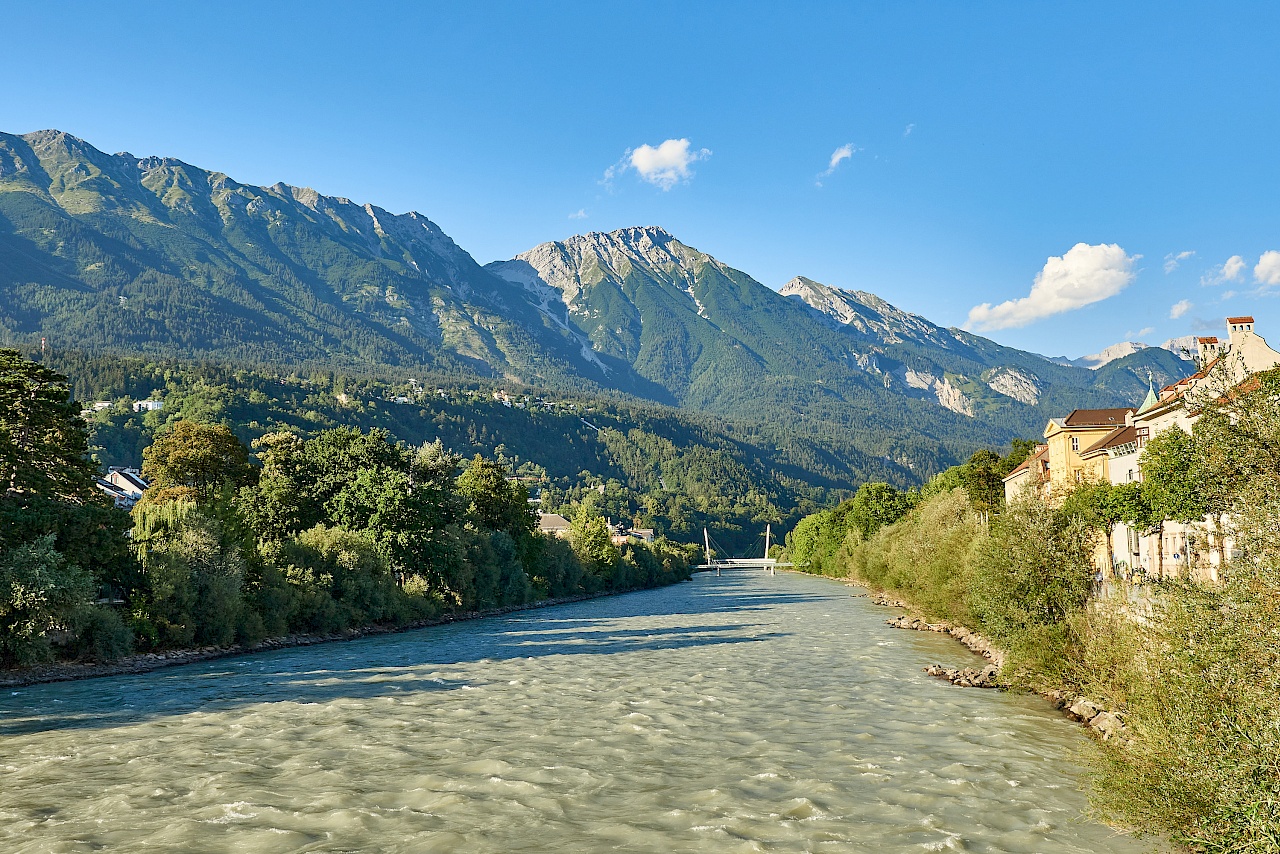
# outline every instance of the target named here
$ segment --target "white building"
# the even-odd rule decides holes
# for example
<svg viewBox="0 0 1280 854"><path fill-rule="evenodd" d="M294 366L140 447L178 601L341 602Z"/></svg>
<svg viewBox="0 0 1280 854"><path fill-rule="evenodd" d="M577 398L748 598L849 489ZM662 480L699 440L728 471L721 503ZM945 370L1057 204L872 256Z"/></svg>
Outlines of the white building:
<svg viewBox="0 0 1280 854"><path fill-rule="evenodd" d="M1227 317L1228 340L1208 336L1196 338L1199 372L1161 389L1158 395L1152 389L1138 411L1126 418L1127 422L1081 453L1091 477L1108 481L1114 485L1141 481L1140 457L1147 441L1173 427L1190 433L1199 415L1197 408L1203 395L1214 395L1235 386L1252 374L1280 366L1280 353L1270 348L1265 339L1255 332L1253 316ZM1187 577L1216 582L1223 562L1234 556L1234 545L1227 525L1221 526L1209 517L1190 523L1167 521L1155 530L1137 530L1121 522L1113 528L1108 545L1117 575L1127 576L1139 571L1153 577Z"/></svg>

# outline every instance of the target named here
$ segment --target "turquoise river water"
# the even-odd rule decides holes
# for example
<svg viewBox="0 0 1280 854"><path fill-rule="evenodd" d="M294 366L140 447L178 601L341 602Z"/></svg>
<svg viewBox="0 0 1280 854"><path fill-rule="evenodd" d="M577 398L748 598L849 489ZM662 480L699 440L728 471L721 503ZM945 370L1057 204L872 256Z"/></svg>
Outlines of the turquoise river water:
<svg viewBox="0 0 1280 854"><path fill-rule="evenodd" d="M682 585L387 636L258 654L144 674L8 690L0 698L0 852L435 852L705 852L812 851L1136 852L1150 849L1085 818L1077 754L1085 736L1038 698L949 686L920 672L929 663L972 665L975 658L948 637L887 628L883 610L836 581L793 575L703 574Z"/></svg>

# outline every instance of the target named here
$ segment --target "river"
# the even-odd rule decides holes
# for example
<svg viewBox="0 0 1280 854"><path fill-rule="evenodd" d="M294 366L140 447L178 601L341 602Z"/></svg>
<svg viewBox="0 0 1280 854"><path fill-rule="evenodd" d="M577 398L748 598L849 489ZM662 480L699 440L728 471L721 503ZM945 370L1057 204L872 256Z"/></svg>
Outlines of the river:
<svg viewBox="0 0 1280 854"><path fill-rule="evenodd" d="M1083 817L1082 772L1073 759L1085 736L1038 698L955 687L919 672L925 664L971 665L976 659L948 637L885 627L886 612L839 583L813 577L746 573L708 575L671 587L392 635L239 657L133 676L34 686L0 695L0 852L168 851L198 852L672 852L831 851L1134 852L1151 850Z"/></svg>

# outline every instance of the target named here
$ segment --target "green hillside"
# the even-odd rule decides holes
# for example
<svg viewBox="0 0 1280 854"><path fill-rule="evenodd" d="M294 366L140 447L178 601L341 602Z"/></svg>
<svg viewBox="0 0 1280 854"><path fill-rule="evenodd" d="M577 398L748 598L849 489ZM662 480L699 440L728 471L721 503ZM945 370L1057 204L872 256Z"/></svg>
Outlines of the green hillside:
<svg viewBox="0 0 1280 854"><path fill-rule="evenodd" d="M1001 447L1016 437L1038 435L1047 419L1078 407L1135 404L1145 392L1147 367L1161 384L1187 371L1164 351L1143 351L1097 372L1062 365L909 315L872 296L800 281L857 314L856 324L816 309L806 298L781 294L657 228L635 228L544 244L512 260L482 267L430 220L282 184L256 188L173 159L104 153L65 132L43 131L19 136L0 133L0 343L30 350L46 337L54 350L243 365L271 374L324 371L402 381L409 376L545 390L558 396L583 395L634 408L641 400L676 406L691 417L714 416L720 432L763 453L793 490L850 488L870 478L910 486L985 447Z"/></svg>

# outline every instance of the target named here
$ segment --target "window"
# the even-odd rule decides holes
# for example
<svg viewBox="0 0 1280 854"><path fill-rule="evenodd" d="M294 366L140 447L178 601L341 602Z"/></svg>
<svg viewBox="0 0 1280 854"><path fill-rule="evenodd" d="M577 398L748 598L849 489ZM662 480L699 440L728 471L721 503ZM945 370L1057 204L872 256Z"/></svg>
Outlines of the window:
<svg viewBox="0 0 1280 854"><path fill-rule="evenodd" d="M1073 452L1079 452L1080 448L1079 442L1079 438L1075 436L1071 436L1071 447Z"/></svg>
<svg viewBox="0 0 1280 854"><path fill-rule="evenodd" d="M1127 478L1131 483L1134 479L1134 472L1133 468L1128 470L1128 476Z"/></svg>

